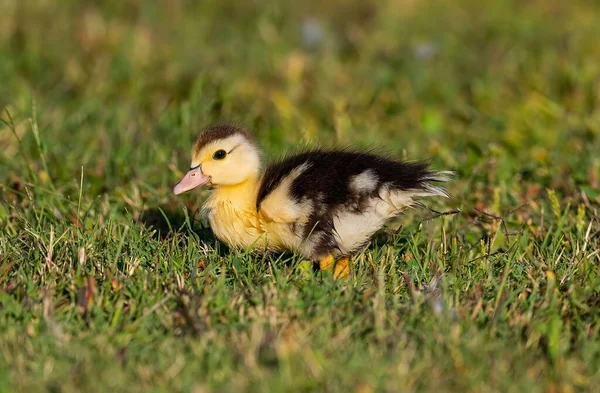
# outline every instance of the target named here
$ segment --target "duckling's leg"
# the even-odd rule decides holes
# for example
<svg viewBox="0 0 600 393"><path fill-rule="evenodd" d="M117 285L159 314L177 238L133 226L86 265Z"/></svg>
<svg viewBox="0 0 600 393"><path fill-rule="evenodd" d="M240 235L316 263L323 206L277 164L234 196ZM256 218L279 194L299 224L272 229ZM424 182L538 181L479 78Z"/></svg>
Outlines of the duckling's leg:
<svg viewBox="0 0 600 393"><path fill-rule="evenodd" d="M329 254L324 257L318 259L319 265L319 269L323 271L327 271L332 269L333 268L334 268L335 263L335 259L333 255Z"/></svg>
<svg viewBox="0 0 600 393"><path fill-rule="evenodd" d="M349 266L349 257L345 256L339 259L335 265L334 272L334 276L337 280L338 279L344 278L349 275L350 271Z"/></svg>
<svg viewBox="0 0 600 393"><path fill-rule="evenodd" d="M326 271L333 270L334 278L339 279L344 278L348 275L350 271L349 266L349 258L345 256L336 261L332 254L329 254L324 257L318 259L319 267L320 271Z"/></svg>
<svg viewBox="0 0 600 393"><path fill-rule="evenodd" d="M314 226L312 231L309 235L309 241L316 244L311 253L314 267L319 270L324 271L332 270L336 279L347 277L349 273L348 258L343 256L336 262L334 255L339 249L336 239L333 234L335 230L331 220L321 220Z"/></svg>

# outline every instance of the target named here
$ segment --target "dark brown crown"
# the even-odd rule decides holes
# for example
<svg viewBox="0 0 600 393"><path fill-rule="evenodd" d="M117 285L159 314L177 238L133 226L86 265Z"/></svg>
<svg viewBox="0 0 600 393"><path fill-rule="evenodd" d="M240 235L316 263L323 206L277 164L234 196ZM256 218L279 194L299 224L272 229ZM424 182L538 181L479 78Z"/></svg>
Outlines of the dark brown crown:
<svg viewBox="0 0 600 393"><path fill-rule="evenodd" d="M240 135L247 139L248 141L253 142L253 140L249 133L242 127L234 124L215 124L204 129L199 135L194 144L194 150L198 152L209 143L236 135Z"/></svg>

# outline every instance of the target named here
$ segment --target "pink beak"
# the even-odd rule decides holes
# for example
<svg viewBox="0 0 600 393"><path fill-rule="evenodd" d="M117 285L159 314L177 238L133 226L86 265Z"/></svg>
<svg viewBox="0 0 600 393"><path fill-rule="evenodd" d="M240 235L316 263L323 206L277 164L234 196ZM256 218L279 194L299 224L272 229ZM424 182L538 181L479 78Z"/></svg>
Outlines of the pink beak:
<svg viewBox="0 0 600 393"><path fill-rule="evenodd" d="M173 191L176 196L182 193L203 185L207 184L210 180L210 176L207 176L202 173L201 164L196 167L191 169L178 184L174 187Z"/></svg>

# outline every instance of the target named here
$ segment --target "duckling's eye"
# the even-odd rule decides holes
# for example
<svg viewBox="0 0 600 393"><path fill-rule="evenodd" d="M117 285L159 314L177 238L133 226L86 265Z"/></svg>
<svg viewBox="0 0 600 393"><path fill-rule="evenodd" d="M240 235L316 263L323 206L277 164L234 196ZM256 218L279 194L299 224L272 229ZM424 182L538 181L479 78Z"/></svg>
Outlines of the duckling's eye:
<svg viewBox="0 0 600 393"><path fill-rule="evenodd" d="M225 158L226 154L227 154L226 151L221 149L221 150L216 151L213 155L213 159L217 160L221 160L221 159Z"/></svg>

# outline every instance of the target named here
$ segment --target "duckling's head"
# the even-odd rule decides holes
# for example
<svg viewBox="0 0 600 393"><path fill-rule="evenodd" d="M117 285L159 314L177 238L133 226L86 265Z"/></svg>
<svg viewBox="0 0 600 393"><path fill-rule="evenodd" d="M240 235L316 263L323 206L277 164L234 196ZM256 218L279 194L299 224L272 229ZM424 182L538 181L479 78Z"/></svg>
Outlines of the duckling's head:
<svg viewBox="0 0 600 393"><path fill-rule="evenodd" d="M192 149L192 158L190 170L179 183L175 186L173 191L177 195L202 185L221 186L230 186L237 185L256 178L260 170L260 159L258 149L247 132L238 126L232 125L214 125L202 131L196 140Z"/></svg>

